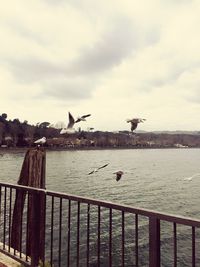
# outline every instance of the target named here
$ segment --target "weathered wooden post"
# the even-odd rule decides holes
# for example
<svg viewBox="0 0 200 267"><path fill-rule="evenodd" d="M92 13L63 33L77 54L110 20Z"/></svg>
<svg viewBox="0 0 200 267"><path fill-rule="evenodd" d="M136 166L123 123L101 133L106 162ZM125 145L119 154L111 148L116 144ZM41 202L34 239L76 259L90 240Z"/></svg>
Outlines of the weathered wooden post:
<svg viewBox="0 0 200 267"><path fill-rule="evenodd" d="M28 193L28 205L27 203L28 215L27 221L28 227L27 236L26 240L27 244L27 255L31 257L31 266L37 266L40 258L44 262L44 250L45 246L44 242L45 236L45 214L46 198L45 191L37 191L33 191ZM19 185L30 186L32 187L45 189L45 176L46 154L44 148L33 148L28 150L25 156L20 175L18 182ZM15 205L14 205L12 225L11 236L11 246L16 250L20 251L21 247L21 232L23 212L27 191L17 190L16 193Z"/></svg>

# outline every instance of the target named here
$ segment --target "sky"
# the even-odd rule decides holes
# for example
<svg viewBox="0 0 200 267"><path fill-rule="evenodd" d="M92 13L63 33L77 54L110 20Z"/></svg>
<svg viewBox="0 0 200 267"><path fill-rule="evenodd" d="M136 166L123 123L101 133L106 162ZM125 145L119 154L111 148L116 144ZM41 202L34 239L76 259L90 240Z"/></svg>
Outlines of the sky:
<svg viewBox="0 0 200 267"><path fill-rule="evenodd" d="M1 94L0 101L1 109L0 113L6 113L9 119L17 118L21 121L27 120L31 124L47 121L53 124L62 120L67 126L69 110L75 118L85 114L92 114L86 121L79 124L84 130L91 126L96 130L108 131L129 130L131 125L125 121L134 117L147 119L144 123L140 123L137 129L146 131L183 130L200 130L200 22L200 0L194 0L83 0L30 0L6 1L0 0L0 74Z"/></svg>

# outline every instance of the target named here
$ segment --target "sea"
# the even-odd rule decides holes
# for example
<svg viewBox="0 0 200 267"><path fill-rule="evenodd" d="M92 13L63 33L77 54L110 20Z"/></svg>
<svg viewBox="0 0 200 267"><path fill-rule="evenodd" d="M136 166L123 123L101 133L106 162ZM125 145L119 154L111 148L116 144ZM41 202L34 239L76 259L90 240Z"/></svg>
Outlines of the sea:
<svg viewBox="0 0 200 267"><path fill-rule="evenodd" d="M50 190L72 194L80 196L113 202L113 203L130 205L134 207L148 209L160 212L200 219L200 196L199 192L200 186L200 149L196 148L175 148L173 149L108 149L86 150L66 150L46 151L46 189ZM0 150L0 181L16 184L18 180L26 150L15 150ZM191 266L191 252L186 243L188 242L191 248L190 229L180 227L180 232L176 234L180 237L178 241L178 248L179 250L177 266L182 267L187 266ZM168 267L173 266L173 258L169 250L169 243L172 242L171 237L168 233L168 230L172 229L170 225L166 225L163 236L162 246L165 253L162 259L162 266ZM140 253L139 266L148 266L148 256L143 257L142 254L148 247L146 238L141 238L140 243ZM135 266L133 256L125 256L125 266ZM145 219L141 219L141 225L138 226L141 233L146 231L148 223ZM124 172L121 179L117 182L114 172L120 170ZM102 255L101 266L109 266L104 257ZM107 166L89 175L91 171L104 165L108 164ZM95 257L92 257L90 266L95 266ZM196 255L198 265L195 266L200 266L200 255ZM119 261L115 261L112 266L121 266ZM86 266L83 258L79 266ZM75 266L75 255L70 266ZM198 231L196 245L200 244ZM65 261L62 266L67 266ZM131 246L127 245L129 251ZM129 233L127 239L131 237Z"/></svg>

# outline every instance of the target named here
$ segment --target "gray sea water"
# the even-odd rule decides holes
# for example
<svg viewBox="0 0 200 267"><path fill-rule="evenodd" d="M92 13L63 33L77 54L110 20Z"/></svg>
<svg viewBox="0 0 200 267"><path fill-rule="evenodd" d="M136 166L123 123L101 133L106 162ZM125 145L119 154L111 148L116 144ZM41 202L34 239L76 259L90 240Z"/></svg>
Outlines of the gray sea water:
<svg viewBox="0 0 200 267"><path fill-rule="evenodd" d="M178 215L200 218L200 199L199 195L200 181L200 169L199 165L200 159L200 149L182 149L148 149L92 150L70 151L47 151L46 172L46 185L47 189L98 199L110 201L117 203L126 204L141 208L145 208L157 211ZM25 151L1 151L0 162L0 182L16 183L18 179L25 153ZM190 266L190 256L186 260L183 256L187 252L183 250L177 266ZM125 173L119 182L116 181L113 172L121 170ZM108 166L91 175L87 175L92 170L109 162ZM172 266L171 260L163 258L163 266ZM188 239L188 235L181 237L184 244ZM168 244L163 241L164 250L168 250ZM141 260L141 267L146 266L146 262ZM125 266L135 266L127 263ZM145 241L142 245L145 250ZM167 235L163 234L167 239ZM106 266L105 262L102 266ZM116 262L114 266L118 266ZM145 226L145 223L140 230Z"/></svg>
<svg viewBox="0 0 200 267"><path fill-rule="evenodd" d="M71 151L47 151L46 172L46 185L47 189L110 201L136 206L141 208L145 208L187 216L193 216L200 219L200 199L199 195L200 181L200 149L126 149L120 150L93 150ZM5 151L0 158L0 181L4 182L17 183L25 153L25 151L17 151L13 152ZM123 170L124 174L119 182L116 182L114 173L117 170ZM87 175L92 170L109 162L107 167L91 175ZM195 176L189 181L183 179Z"/></svg>

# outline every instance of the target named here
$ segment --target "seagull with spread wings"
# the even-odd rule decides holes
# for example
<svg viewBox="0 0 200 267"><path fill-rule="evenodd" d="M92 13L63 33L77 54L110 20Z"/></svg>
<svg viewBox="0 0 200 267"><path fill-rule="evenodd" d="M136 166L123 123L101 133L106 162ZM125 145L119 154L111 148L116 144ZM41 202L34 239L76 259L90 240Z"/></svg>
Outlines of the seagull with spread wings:
<svg viewBox="0 0 200 267"><path fill-rule="evenodd" d="M104 165L94 169L94 170L88 173L88 175L90 175L94 173L99 171L101 169L106 167L106 165L107 167L109 163L108 163Z"/></svg>
<svg viewBox="0 0 200 267"><path fill-rule="evenodd" d="M76 132L74 128L73 129L74 124L79 122L82 121L86 121L86 119L84 118L91 116L91 114L84 115L79 117L75 120L71 113L69 112L68 111L69 118L69 122L67 126L67 128L63 128L60 132L60 134L64 134L69 133L67 134L72 134Z"/></svg>
<svg viewBox="0 0 200 267"><path fill-rule="evenodd" d="M127 121L126 119L127 123L131 123L131 131L133 131L137 128L138 124L139 123L143 122L142 123L147 119L136 118L132 118L134 119L127 119Z"/></svg>
<svg viewBox="0 0 200 267"><path fill-rule="evenodd" d="M68 128L62 128L60 132L60 134L66 134L66 133L70 134L75 133L75 129L73 127L75 123L75 121L71 113L69 111L68 113L69 121L67 127Z"/></svg>

